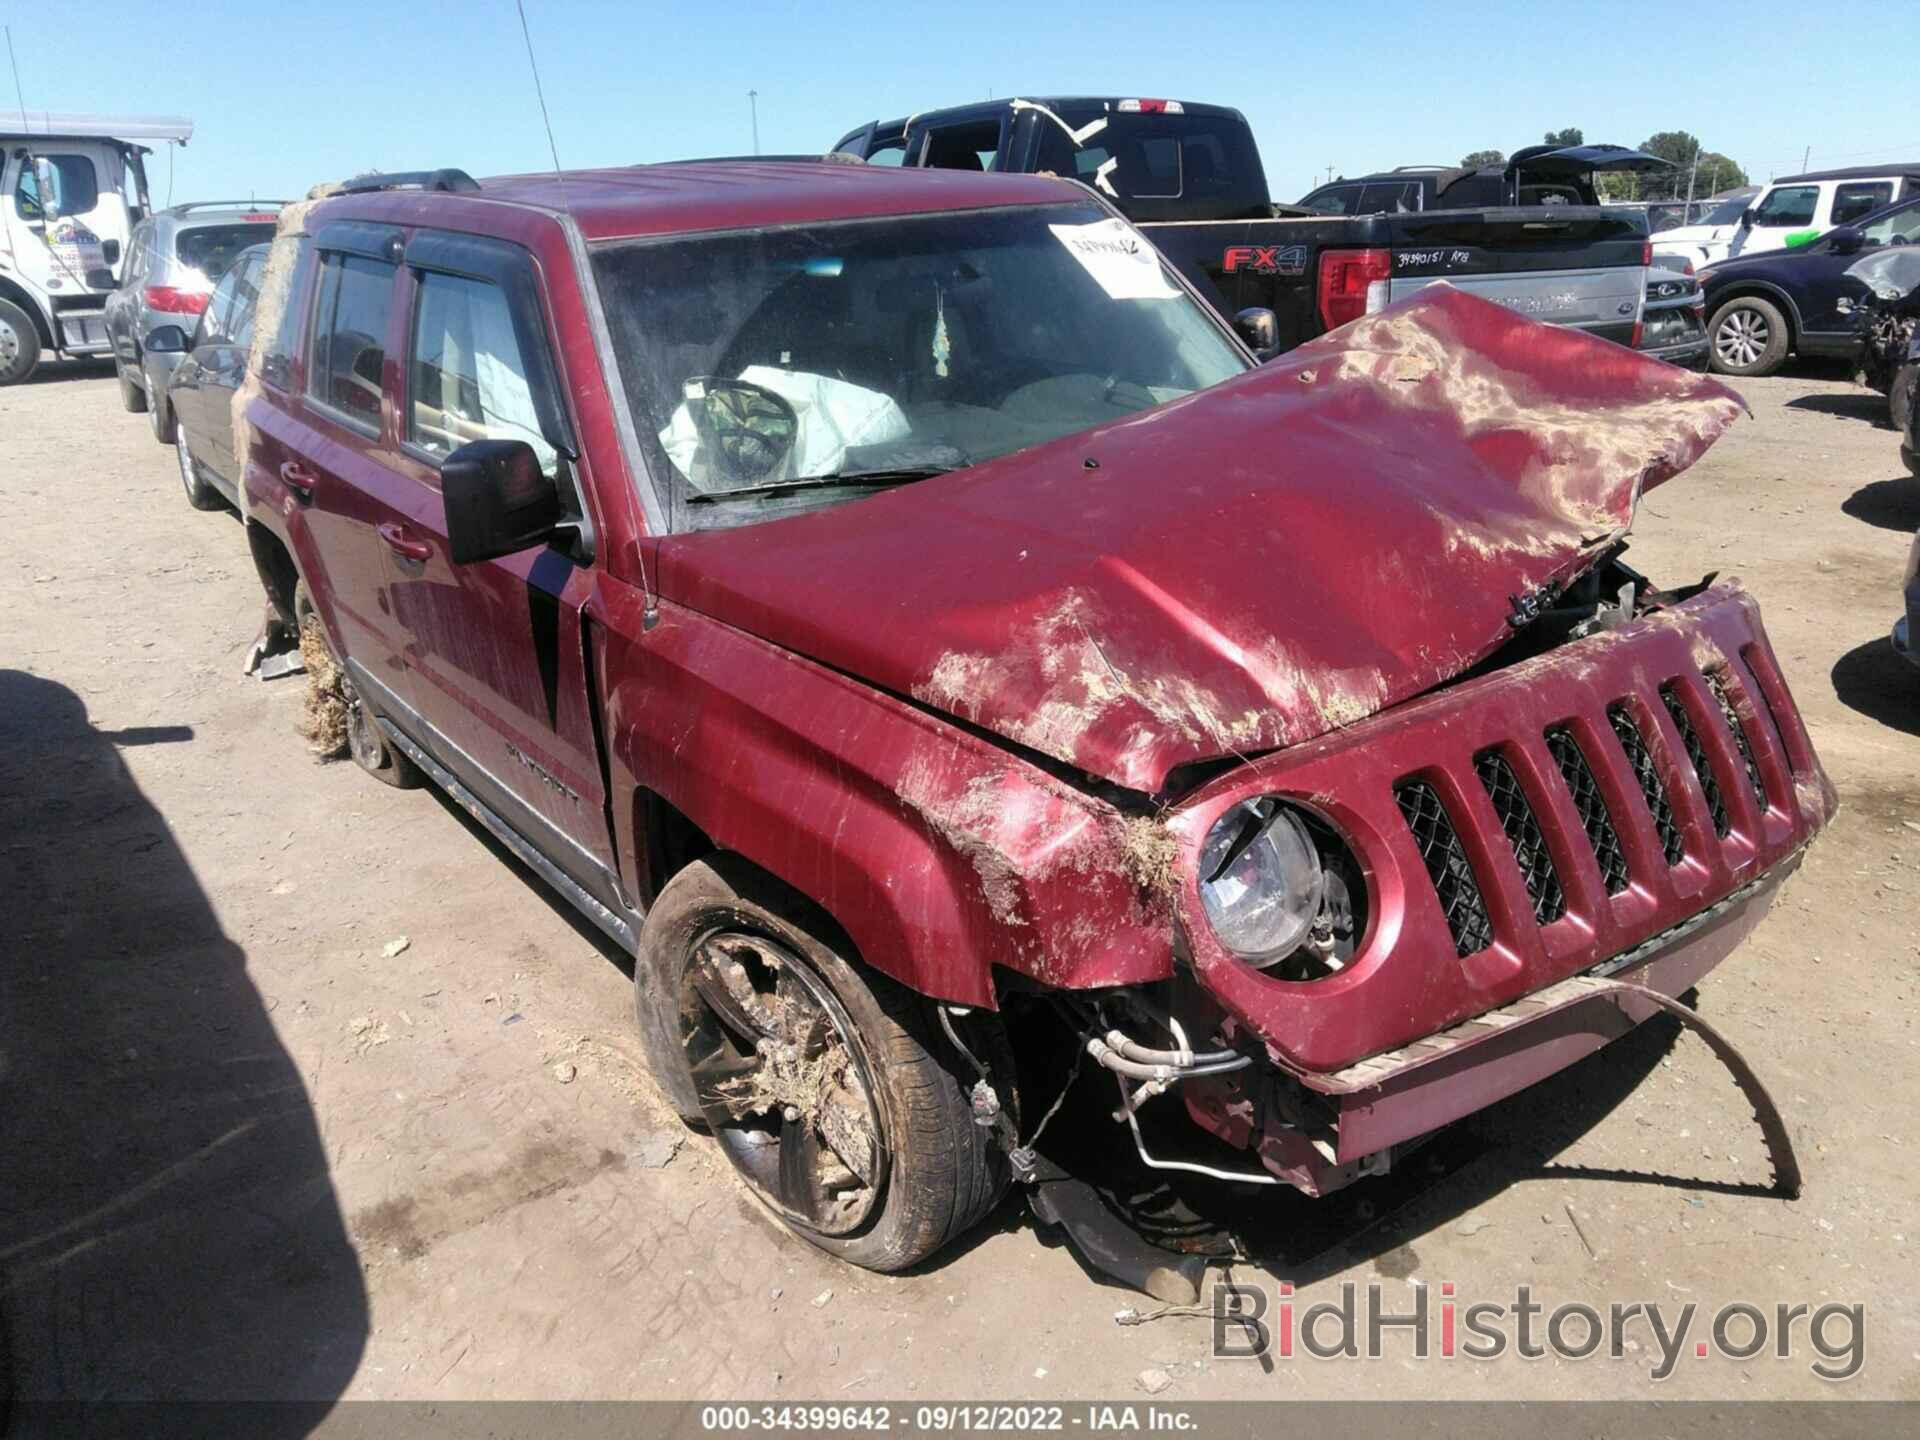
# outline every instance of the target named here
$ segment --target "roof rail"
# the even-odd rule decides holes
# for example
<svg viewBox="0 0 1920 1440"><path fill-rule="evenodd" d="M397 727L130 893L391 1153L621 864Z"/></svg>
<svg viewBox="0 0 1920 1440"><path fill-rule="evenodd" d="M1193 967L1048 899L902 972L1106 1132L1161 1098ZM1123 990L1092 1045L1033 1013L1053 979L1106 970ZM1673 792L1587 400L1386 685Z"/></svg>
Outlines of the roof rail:
<svg viewBox="0 0 1920 1440"><path fill-rule="evenodd" d="M211 200L195 202L185 202L165 208L170 212L179 213L193 210L211 208L230 208L247 209L278 208L283 207L291 202L277 199L259 200L251 199Z"/></svg>
<svg viewBox="0 0 1920 1440"><path fill-rule="evenodd" d="M1434 164L1417 164L1415 165L1403 165L1394 167L1393 173L1420 172L1431 172L1442 171L1460 167Z"/></svg>
<svg viewBox="0 0 1920 1440"><path fill-rule="evenodd" d="M369 172L349 179L341 186L341 193L353 194L412 188L437 192L470 193L479 192L480 186L470 175L458 168L442 168L430 171L396 172L387 173Z"/></svg>

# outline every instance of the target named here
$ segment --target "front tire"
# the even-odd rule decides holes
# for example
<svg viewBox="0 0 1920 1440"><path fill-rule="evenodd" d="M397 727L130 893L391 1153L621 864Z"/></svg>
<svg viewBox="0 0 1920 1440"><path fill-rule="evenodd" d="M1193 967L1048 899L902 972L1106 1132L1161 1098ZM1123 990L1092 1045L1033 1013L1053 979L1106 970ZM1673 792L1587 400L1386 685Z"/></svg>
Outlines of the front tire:
<svg viewBox="0 0 1920 1440"><path fill-rule="evenodd" d="M982 1219L1005 1191L1009 1173L1005 1154L990 1131L975 1123L968 1094L976 1077L939 1031L933 1003L851 958L851 947L822 911L737 856L715 855L687 866L669 882L648 914L635 973L638 1017L653 1071L684 1118L703 1120L752 1194L800 1238L850 1263L889 1273L925 1260ZM969 1015L970 1047L992 1068L1001 1099L1015 1115L1011 1061L996 1016Z"/></svg>
<svg viewBox="0 0 1920 1440"><path fill-rule="evenodd" d="M1759 297L1741 296L1727 302L1715 312L1708 327L1711 365L1716 372L1747 378L1765 377L1776 372L1788 357L1790 334L1786 318L1776 305Z"/></svg>
<svg viewBox="0 0 1920 1440"><path fill-rule="evenodd" d="M38 331L31 316L18 305L0 298L0 387L26 380L35 370L41 351Z"/></svg>

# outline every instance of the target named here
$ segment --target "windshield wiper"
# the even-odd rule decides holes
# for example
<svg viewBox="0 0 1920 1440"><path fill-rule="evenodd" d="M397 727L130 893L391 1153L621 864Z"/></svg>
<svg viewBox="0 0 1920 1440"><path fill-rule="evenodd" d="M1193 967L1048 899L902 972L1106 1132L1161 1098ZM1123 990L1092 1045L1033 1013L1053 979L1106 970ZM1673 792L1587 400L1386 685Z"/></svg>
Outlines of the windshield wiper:
<svg viewBox="0 0 1920 1440"><path fill-rule="evenodd" d="M881 487L918 481L950 472L961 467L956 465L925 466L846 471L720 491L700 492L689 495L687 503L711 503L745 497L755 497L822 488Z"/></svg>

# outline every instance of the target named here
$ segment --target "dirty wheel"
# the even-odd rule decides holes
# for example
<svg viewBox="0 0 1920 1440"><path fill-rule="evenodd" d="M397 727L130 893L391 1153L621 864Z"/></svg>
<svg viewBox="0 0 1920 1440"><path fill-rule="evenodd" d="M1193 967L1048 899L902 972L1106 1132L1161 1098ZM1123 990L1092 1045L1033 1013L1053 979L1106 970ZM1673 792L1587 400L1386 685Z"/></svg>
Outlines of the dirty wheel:
<svg viewBox="0 0 1920 1440"><path fill-rule="evenodd" d="M116 373L124 408L130 413L145 413L148 409L148 399L145 389L138 376L130 377L124 365L116 361Z"/></svg>
<svg viewBox="0 0 1920 1440"><path fill-rule="evenodd" d="M318 689L332 688L344 710L344 728L348 751L357 765L382 783L401 789L418 787L424 779L418 767L404 754L388 743L377 723L375 712L363 699L333 651L303 578L295 586L294 607L297 632L302 638L301 649L307 660L309 686ZM318 673L323 667L329 674Z"/></svg>
<svg viewBox="0 0 1920 1440"><path fill-rule="evenodd" d="M1769 301L1751 296L1733 299L1716 311L1709 326L1712 368L1717 372L1746 377L1770 376L1786 361L1790 332L1782 312Z"/></svg>
<svg viewBox="0 0 1920 1440"><path fill-rule="evenodd" d="M33 319L20 306L0 298L0 387L25 380L35 370L40 354L40 341Z"/></svg>
<svg viewBox="0 0 1920 1440"><path fill-rule="evenodd" d="M885 1272L907 1268L930 1255L982 1218L1006 1188L1006 1157L987 1130L974 1123L968 1093L974 1078L936 1029L929 1001L846 958L851 948L817 909L736 857L716 856L689 866L668 883L648 917L635 978L640 1018L654 1067L683 1115L703 1120L752 1192L804 1239L853 1263ZM998 1077L1002 1103L1012 1104L1011 1064L993 1016L969 1018Z"/></svg>
<svg viewBox="0 0 1920 1440"><path fill-rule="evenodd" d="M166 393L162 390L152 395L148 409L149 420L155 440L162 445L174 445L178 443L177 423Z"/></svg>
<svg viewBox="0 0 1920 1440"><path fill-rule="evenodd" d="M201 476L197 462L192 458L185 434L177 434L174 446L179 473L189 504L196 509L206 511L221 508L225 502L220 493Z"/></svg>

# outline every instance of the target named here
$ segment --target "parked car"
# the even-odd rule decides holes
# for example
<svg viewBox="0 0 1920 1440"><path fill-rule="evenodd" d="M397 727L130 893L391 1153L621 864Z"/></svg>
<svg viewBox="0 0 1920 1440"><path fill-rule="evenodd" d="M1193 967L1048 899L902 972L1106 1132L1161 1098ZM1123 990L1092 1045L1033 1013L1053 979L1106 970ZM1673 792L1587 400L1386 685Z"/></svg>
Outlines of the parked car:
<svg viewBox="0 0 1920 1440"><path fill-rule="evenodd" d="M1751 186L1706 202L1702 213L1681 226L1669 228L1655 235L1653 246L1656 262L1664 257L1693 264L1698 269L1725 255L1727 244L1737 231L1742 220L1761 187Z"/></svg>
<svg viewBox="0 0 1920 1440"><path fill-rule="evenodd" d="M914 1265L978 1221L1014 1175L1048 1198L1083 1182L1036 1163L1034 1129L1078 1061L1118 1088L1116 1118L1147 1164L1321 1193L1386 1170L1420 1135L1568 1065L1694 984L1753 927L1835 803L1749 596L1725 581L1664 591L1619 558L1639 493L1687 466L1739 412L1730 390L1443 286L1262 367L1174 269L1095 193L1056 178L748 161L472 180L456 172L367 178L289 218L270 267L291 266L287 309L254 319L264 343L238 443L249 540L271 602L325 639L343 668L352 757L388 784L428 776L634 958L640 1036L661 1087L800 1237L879 1271ZM1195 1121L1150 1153L1135 1116L1145 1106Z"/></svg>
<svg viewBox="0 0 1920 1440"><path fill-rule="evenodd" d="M1483 208L1516 205L1600 205L1592 176L1605 172L1655 173L1672 169L1671 161L1614 144L1567 146L1542 145L1522 148L1503 163L1471 168L1417 165L1356 177L1342 177L1312 190L1298 202L1300 208L1322 215L1352 215Z"/></svg>
<svg viewBox="0 0 1920 1440"><path fill-rule="evenodd" d="M1667 231L1656 242L1656 248L1682 254L1702 268L1725 260L1805 245L1835 227L1859 223L1890 204L1920 194L1920 164L1900 164L1811 172L1770 182L1730 225L1708 225L1716 237L1703 240L1687 229Z"/></svg>
<svg viewBox="0 0 1920 1440"><path fill-rule="evenodd" d="M155 437L163 444L174 443L174 418L167 402L168 383L179 352L149 354L145 341L155 327L166 324L188 330L207 305L217 278L225 274L239 251L271 239L280 201L195 202L171 207L140 222L134 229L118 287L105 299L104 324L111 341L123 404L130 413L148 412Z"/></svg>
<svg viewBox="0 0 1920 1440"><path fill-rule="evenodd" d="M43 358L72 359L102 356L111 352L103 317L106 297L113 290L131 230L150 210L142 142L184 142L192 135L192 121L174 117L123 117L0 110L0 272L0 386L18 383L32 375Z"/></svg>
<svg viewBox="0 0 1920 1440"><path fill-rule="evenodd" d="M1648 272L1643 328L1638 348L1646 355L1691 369L1706 369L1709 363L1709 345L1705 328L1705 293L1690 264L1681 260L1675 264L1655 264Z"/></svg>
<svg viewBox="0 0 1920 1440"><path fill-rule="evenodd" d="M1663 201L1604 202L1610 207L1637 210L1646 216L1650 233L1658 235L1704 221L1709 214L1722 207L1715 202L1707 200L1673 200Z"/></svg>
<svg viewBox="0 0 1920 1440"><path fill-rule="evenodd" d="M1920 195L1867 216L1859 225L1843 225L1806 246L1724 261L1702 271L1713 367L1724 374L1762 377L1776 372L1791 354L1855 358L1863 341L1858 308L1867 292L1846 273L1864 254L1886 247L1920 244Z"/></svg>
<svg viewBox="0 0 1920 1440"><path fill-rule="evenodd" d="M164 403L181 480L189 503L200 510L240 504L241 471L235 444L234 399L247 376L267 244L256 244L241 251L213 289L191 335L175 324L158 325L148 333L145 349L170 372Z"/></svg>
<svg viewBox="0 0 1920 1440"><path fill-rule="evenodd" d="M1252 131L1237 109L1164 99L1055 97L984 102L867 124L843 136L834 150L880 165L1053 174L1082 181L1135 223L1223 316L1240 317L1257 352L1268 357L1442 280L1534 318L1576 327L1631 346L1638 335L1650 247L1642 220L1572 201L1590 196L1593 166L1642 163L1617 147L1533 148L1497 170L1474 172L1396 172L1387 178L1418 201L1409 209L1358 198L1356 214L1324 214L1272 204ZM1424 197L1433 189L1446 201L1480 208L1433 208Z"/></svg>

